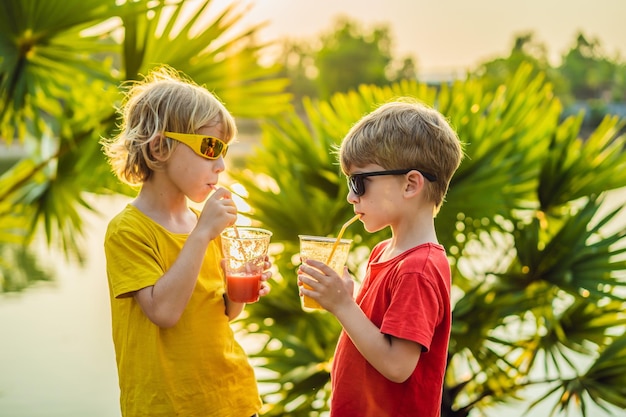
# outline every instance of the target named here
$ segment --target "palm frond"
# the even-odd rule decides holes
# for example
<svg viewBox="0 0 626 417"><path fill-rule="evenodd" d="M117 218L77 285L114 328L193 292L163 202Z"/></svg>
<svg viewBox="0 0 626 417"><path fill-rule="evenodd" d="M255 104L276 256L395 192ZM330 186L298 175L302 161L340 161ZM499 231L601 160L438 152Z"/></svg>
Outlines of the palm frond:
<svg viewBox="0 0 626 417"><path fill-rule="evenodd" d="M84 89L90 85L83 82L96 79L112 82L110 57L113 44L100 34L85 35L85 31L92 26L115 17L120 10L114 1L88 0L69 0L61 7L59 2L41 2L30 0L8 0L3 2L0 11L0 44L0 54L3 58L0 62L0 136L10 141L16 137L23 141L29 131L32 137L38 138L44 133L45 117L55 118L61 116L67 103L60 100L71 89ZM134 11L147 9L143 3L132 2Z"/></svg>
<svg viewBox="0 0 626 417"><path fill-rule="evenodd" d="M277 77L279 68L275 66L262 66L258 63L262 46L254 42L254 36L259 26L249 27L234 33L233 27L243 16L236 2L230 5L208 20L213 2L207 0L199 2L177 2L154 10L153 14L125 14L123 21L125 36L123 43L124 53L124 71L127 79L137 79L155 66L166 64L182 71L198 83L204 85L219 97L235 115L243 117L261 117L282 112L288 108L291 96L284 91L289 81Z"/></svg>
<svg viewBox="0 0 626 417"><path fill-rule="evenodd" d="M553 410L567 411L570 407L579 408L584 416L588 415L586 401L590 400L605 411L610 412L609 406L611 405L622 409L626 408L626 337L622 336L616 339L603 350L589 368L586 373L563 381L550 391L539 398L533 403L532 407L549 398L554 392L561 392Z"/></svg>
<svg viewBox="0 0 626 417"><path fill-rule="evenodd" d="M615 116L611 117L607 116L588 138L584 140L578 137L584 116L581 114L577 117L570 117L561 124L552 139L551 150L544 162L539 179L538 195L542 212L549 212L554 208L588 195L593 195L599 190L606 191L625 186L626 182L626 154L624 150L626 143L626 135L617 136L624 123Z"/></svg>

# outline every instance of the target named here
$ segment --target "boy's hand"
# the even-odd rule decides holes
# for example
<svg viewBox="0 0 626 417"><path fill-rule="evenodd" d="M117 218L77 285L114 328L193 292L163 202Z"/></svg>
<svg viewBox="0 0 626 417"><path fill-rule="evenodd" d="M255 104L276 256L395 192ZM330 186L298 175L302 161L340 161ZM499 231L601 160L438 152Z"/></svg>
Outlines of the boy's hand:
<svg viewBox="0 0 626 417"><path fill-rule="evenodd" d="M237 217L237 208L231 197L232 195L230 191L224 188L219 188L212 194L206 202L201 213L196 227L206 231L207 236L209 236L211 240L214 239L227 227L235 224Z"/></svg>
<svg viewBox="0 0 626 417"><path fill-rule="evenodd" d="M298 274L298 282L301 294L311 297L321 305L326 310L334 313L338 308L347 303L353 302L354 281L345 266L343 277L341 277L331 268L322 262L309 259L299 267ZM304 288L302 284L308 285L311 289Z"/></svg>
<svg viewBox="0 0 626 417"><path fill-rule="evenodd" d="M259 294L260 297L266 296L270 291L270 287L267 281L271 278L272 274L270 269L272 265L270 261L268 256L266 256L264 267L264 271L261 275L261 284Z"/></svg>

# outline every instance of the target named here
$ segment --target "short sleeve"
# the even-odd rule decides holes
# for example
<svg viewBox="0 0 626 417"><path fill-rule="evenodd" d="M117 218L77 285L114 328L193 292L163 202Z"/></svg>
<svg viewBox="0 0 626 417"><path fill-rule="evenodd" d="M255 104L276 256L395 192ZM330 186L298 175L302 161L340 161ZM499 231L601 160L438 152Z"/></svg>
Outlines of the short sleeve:
<svg viewBox="0 0 626 417"><path fill-rule="evenodd" d="M423 346L426 352L429 348L436 328L440 321L442 308L441 303L441 298L426 277L416 273L406 273L398 276L391 294L391 302L385 315L381 328L382 332L396 337L416 342Z"/></svg>
<svg viewBox="0 0 626 417"><path fill-rule="evenodd" d="M165 271L160 262L153 245L151 245L147 237L132 230L122 228L108 232L105 241L105 252L107 263L107 274L111 291L116 298L155 284Z"/></svg>

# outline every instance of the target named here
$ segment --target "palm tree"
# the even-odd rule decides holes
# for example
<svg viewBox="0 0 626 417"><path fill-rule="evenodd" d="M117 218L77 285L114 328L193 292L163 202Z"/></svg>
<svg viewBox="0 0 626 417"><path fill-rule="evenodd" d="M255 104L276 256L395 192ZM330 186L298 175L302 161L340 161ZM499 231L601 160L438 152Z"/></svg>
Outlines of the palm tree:
<svg viewBox="0 0 626 417"><path fill-rule="evenodd" d="M189 2L177 1L141 1L117 2L113 0L5 0L0 6L0 139L10 145L17 141L26 151L0 178L0 271L5 283L0 289L21 288L25 285L9 285L18 282L18 271L10 260L28 243L41 224L50 243L59 241L67 255L82 261L80 236L82 224L79 208L96 209L89 204L88 195L133 192L115 181L104 158L99 142L115 130L115 107L122 97L119 88L124 82L137 79L156 65L167 64L183 72L216 93L236 116L253 118L283 110L290 98L284 92L286 81L275 76L280 68L259 66L258 59L262 46L255 42L256 26L237 31L232 29L244 13L235 3L223 10L213 11L211 0Z"/></svg>
<svg viewBox="0 0 626 417"><path fill-rule="evenodd" d="M443 417L464 417L497 404L511 402L523 395L526 389L535 387L547 393L536 402L552 404L556 411L574 409L586 416L591 402L600 407L626 407L626 300L625 296L626 256L623 189L626 185L626 136L619 133L624 122L608 116L588 138L579 137L583 114L560 121L562 106L541 76L532 76L530 66L522 66L515 76L493 90L486 90L484 80L469 79L436 89L416 82L403 82L384 88L362 85L358 91L333 96L328 102L305 100L303 117L291 112L263 125L263 144L252 157L256 162L254 172L244 170L233 177L246 191L252 221L274 231L273 241L282 248L275 256L276 273L271 296L249 307L250 318L240 323L241 331L265 335L265 344L255 355L268 385L266 415L317 416L327 410L329 367L339 330L336 320L325 312L305 313L299 306L296 281L298 234L336 235L339 226L353 214L345 199L347 188L331 150L359 118L379 104L398 96L413 96L437 108L449 118L466 144L467 156L454 177L445 203L436 220L439 238L448 250L453 272L454 319L444 392ZM388 236L386 231L371 235L355 224L346 233L355 240L349 267L358 274L373 243ZM618 196L618 205L609 201Z"/></svg>
<svg viewBox="0 0 626 417"><path fill-rule="evenodd" d="M130 193L113 179L103 157L98 140L116 130L114 106L121 98L118 87L123 81L136 79L156 64L168 63L210 87L238 117L275 116L263 126L263 146L254 153L254 173L242 169L234 178L246 188L251 220L274 231L276 276L271 297L249 307L249 320L237 322L241 333L255 333L264 339L255 361L265 371L267 415L314 416L326 410L328 371L339 329L338 323L325 312L305 313L300 308L295 280L298 233L332 235L352 214L344 199L347 189L330 150L344 136L351 124L378 104L402 94L417 97L448 116L467 145L468 156L457 173L437 222L440 239L449 251L454 277L454 323L444 393L443 416L465 416L522 395L526 387L545 387L546 396L536 401L553 401L555 409L579 408L584 416L590 402L606 407L626 407L626 326L624 290L626 265L624 227L618 220L625 202L610 206L611 191L626 186L625 136L618 134L624 122L608 116L588 137L580 138L581 115L561 120L561 106L541 77L531 78L527 66L497 88L486 89L483 81L470 79L437 89L416 82L401 82L385 88L367 87L320 102L304 100L304 117L289 109L284 80L275 79L276 69L256 64L261 45L254 43L255 28L234 34L229 31L242 14L233 5L210 19L204 17L212 2L129 2L118 4L113 0L4 0L0 6L0 138L25 144L26 154L0 176L0 273L15 275L6 247L24 248L41 224L50 242L60 240L68 255L80 258L81 207L90 209L89 194ZM358 273L374 241L387 237L384 232L372 236L356 225L347 230L355 242L349 266Z"/></svg>

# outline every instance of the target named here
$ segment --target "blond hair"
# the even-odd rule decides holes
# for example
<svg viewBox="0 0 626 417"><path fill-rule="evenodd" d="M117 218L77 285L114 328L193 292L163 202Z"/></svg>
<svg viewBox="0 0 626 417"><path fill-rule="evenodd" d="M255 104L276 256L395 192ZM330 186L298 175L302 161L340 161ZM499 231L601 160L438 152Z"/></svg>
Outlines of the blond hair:
<svg viewBox="0 0 626 417"><path fill-rule="evenodd" d="M432 182L426 181L426 197L435 204L435 213L438 211L444 200L452 176L460 164L463 157L462 145L456 133L441 113L436 110L409 98L402 98L395 101L384 104L358 121L347 134L339 148L339 158L342 170L347 175L353 167L361 167L371 164L379 165L387 170L415 168L435 176L437 181Z"/></svg>
<svg viewBox="0 0 626 417"><path fill-rule="evenodd" d="M154 171L162 168L163 164L179 143L162 135L166 131L182 133L196 133L201 128L207 126L219 126L225 136L221 138L227 143L236 136L237 131L234 119L219 99L205 88L198 85L181 73L167 66L161 66L152 71L140 81L130 82L120 109L121 116L120 133L111 140L103 140L104 151L115 174L119 179L131 185L138 185L146 181ZM165 157L161 161L154 158L149 147L153 141L157 147L157 151Z"/></svg>

